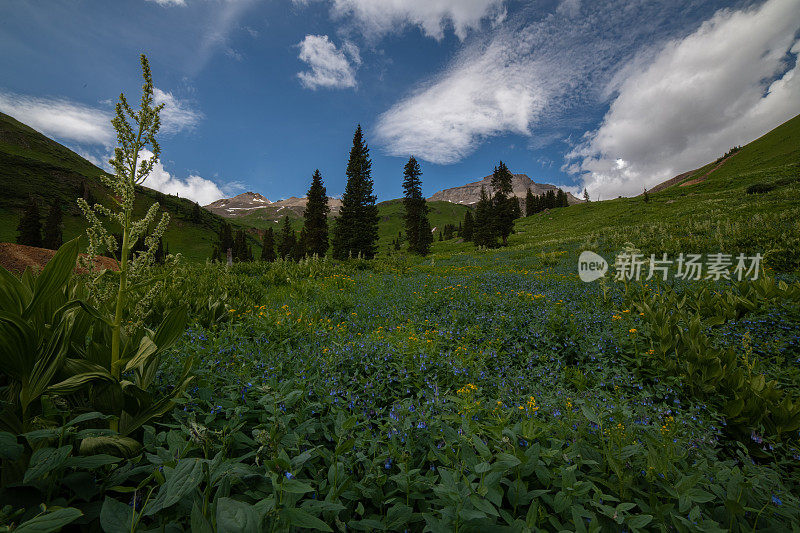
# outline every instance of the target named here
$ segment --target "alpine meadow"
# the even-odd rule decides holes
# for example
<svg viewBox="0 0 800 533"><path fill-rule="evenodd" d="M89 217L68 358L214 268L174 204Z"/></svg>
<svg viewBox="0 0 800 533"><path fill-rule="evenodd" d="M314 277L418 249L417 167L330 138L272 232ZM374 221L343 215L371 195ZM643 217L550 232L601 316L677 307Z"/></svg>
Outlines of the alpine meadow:
<svg viewBox="0 0 800 533"><path fill-rule="evenodd" d="M0 268L0 531L15 532L499 532L800 532L800 0L706 1L682 9L665 0L637 8L623 2L477 0L432 2L360 0L284 1L282 9L260 1L137 0L126 6L51 2L52 14L15 0L0 13L14 23L0 29L5 77L0 84ZM30 66L47 58L48 78Z"/></svg>

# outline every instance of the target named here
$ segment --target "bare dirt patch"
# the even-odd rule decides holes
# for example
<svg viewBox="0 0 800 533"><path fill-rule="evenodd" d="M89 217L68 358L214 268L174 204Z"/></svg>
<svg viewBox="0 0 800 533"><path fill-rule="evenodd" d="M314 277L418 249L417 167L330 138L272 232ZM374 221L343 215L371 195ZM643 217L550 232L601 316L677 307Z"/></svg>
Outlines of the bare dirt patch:
<svg viewBox="0 0 800 533"><path fill-rule="evenodd" d="M56 252L53 250L22 245L11 243L0 243L0 266L11 272L19 274L29 267L33 269L39 269L43 268ZM117 263L114 259L105 257L95 257L95 267L102 269L117 269ZM76 272L81 270L76 263Z"/></svg>

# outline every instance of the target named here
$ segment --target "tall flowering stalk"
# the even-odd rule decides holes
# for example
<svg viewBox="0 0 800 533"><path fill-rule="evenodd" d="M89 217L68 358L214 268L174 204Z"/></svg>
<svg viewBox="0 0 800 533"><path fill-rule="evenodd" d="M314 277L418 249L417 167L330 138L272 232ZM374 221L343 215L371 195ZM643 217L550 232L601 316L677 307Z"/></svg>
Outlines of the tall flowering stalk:
<svg viewBox="0 0 800 533"><path fill-rule="evenodd" d="M144 81L140 108L135 111L129 104L124 94L120 94L112 124L116 130L118 145L110 162L115 172L113 176L103 175L101 179L112 191L113 210L99 204L91 206L82 198L77 201L90 225L87 231L89 242L87 257L92 257L104 249L116 254L119 268L118 283L114 283L113 293L109 295L113 309L113 317L110 322L112 332L110 362L110 373L118 380L122 369L120 364L124 315L126 308L131 277L151 263L159 241L166 229L169 221L169 214L163 213L153 232L147 234L148 229L157 218L160 206L157 202L151 206L144 218L137 220L133 218L135 186L144 182L150 173L160 153L160 147L155 137L161 125L159 114L164 105L154 105L154 88L149 63L146 56L141 54L141 64ZM106 228L101 221L101 217L117 223L121 229L121 244ZM136 242L144 236L145 251L131 258L131 251ZM140 155L148 150L152 155L145 159Z"/></svg>

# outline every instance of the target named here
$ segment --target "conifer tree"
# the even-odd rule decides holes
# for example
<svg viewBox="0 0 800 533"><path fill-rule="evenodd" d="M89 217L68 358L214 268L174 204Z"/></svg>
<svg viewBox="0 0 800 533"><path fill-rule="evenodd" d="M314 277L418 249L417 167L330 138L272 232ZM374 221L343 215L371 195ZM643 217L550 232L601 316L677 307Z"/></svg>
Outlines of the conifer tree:
<svg viewBox="0 0 800 533"><path fill-rule="evenodd" d="M307 203L303 214L304 218L304 237L303 241L304 253L321 257L325 255L329 246L328 231L328 215L330 211L327 194L318 168L312 176L312 182L307 194Z"/></svg>
<svg viewBox="0 0 800 533"><path fill-rule="evenodd" d="M275 237L272 228L267 228L264 234L262 244L261 261L270 262L274 262L276 258L275 247Z"/></svg>
<svg viewBox="0 0 800 533"><path fill-rule="evenodd" d="M473 241L473 216L471 210L467 210L465 214L463 225L461 232L461 236L464 241Z"/></svg>
<svg viewBox="0 0 800 533"><path fill-rule="evenodd" d="M18 236L16 240L17 244L38 247L42 247L42 229L38 204L34 198L30 196L29 201L17 227Z"/></svg>
<svg viewBox="0 0 800 533"><path fill-rule="evenodd" d="M242 261L243 262L252 260L252 251L248 245L245 231L242 229L238 229L235 234L232 254L234 260Z"/></svg>
<svg viewBox="0 0 800 533"><path fill-rule="evenodd" d="M201 220L201 213L199 204L196 202L194 202L192 208L191 220L196 223L199 223Z"/></svg>
<svg viewBox="0 0 800 533"><path fill-rule="evenodd" d="M544 205L545 209L551 209L556 207L556 198L555 194L553 190L549 190L546 194L544 200Z"/></svg>
<svg viewBox="0 0 800 533"><path fill-rule="evenodd" d="M649 201L649 195L647 190L645 186L643 194L643 199L645 203L648 203Z"/></svg>
<svg viewBox="0 0 800 533"><path fill-rule="evenodd" d="M296 238L294 230L291 227L290 217L284 217L278 242L278 256L285 260L292 259L295 252L296 244Z"/></svg>
<svg viewBox="0 0 800 533"><path fill-rule="evenodd" d="M492 202L488 197L484 188L482 186L480 199L476 207L473 236L473 241L476 246L496 247L497 243L497 239L494 232L493 219L493 209Z"/></svg>
<svg viewBox="0 0 800 533"><path fill-rule="evenodd" d="M227 261L227 250L229 249L233 250L234 246L234 239L231 225L227 222L223 222L218 235L218 241L215 243L212 254L212 260L217 260L223 262Z"/></svg>
<svg viewBox="0 0 800 533"><path fill-rule="evenodd" d="M530 189L528 189L526 194L525 203L525 216L527 217L533 215L536 211L536 199Z"/></svg>
<svg viewBox="0 0 800 533"><path fill-rule="evenodd" d="M49 210L44 227L44 234L43 247L56 250L63 244L63 216L61 208L60 200L56 199Z"/></svg>
<svg viewBox="0 0 800 533"><path fill-rule="evenodd" d="M584 188L583 195L584 201L588 203L590 202L590 198L588 192L586 188Z"/></svg>
<svg viewBox="0 0 800 533"><path fill-rule="evenodd" d="M514 223L514 219L519 216L519 205L517 200L514 196L508 197L512 192L512 182L513 176L504 163L501 161L497 167L495 167L491 180L491 184L494 191L492 215L492 223L495 235L501 238L503 246L507 245L507 239L513 229Z"/></svg>
<svg viewBox="0 0 800 533"><path fill-rule="evenodd" d="M85 180L82 183L82 187L81 196L86 202L89 206L93 206L96 202L91 190Z"/></svg>
<svg viewBox="0 0 800 533"><path fill-rule="evenodd" d="M342 201L342 207L334 225L331 245L333 257L337 259L360 256L367 259L373 258L376 252L378 236L378 209L375 203L376 197L373 193L373 181L371 177L371 164L368 147L364 141L360 124L355 133L346 172L348 179Z"/></svg>
<svg viewBox="0 0 800 533"><path fill-rule="evenodd" d="M406 234L410 252L423 256L428 254L433 240L428 217L428 206L422 193L420 176L421 172L420 165L412 155L404 168L404 179L403 183L404 195L403 202L405 211L404 216Z"/></svg>

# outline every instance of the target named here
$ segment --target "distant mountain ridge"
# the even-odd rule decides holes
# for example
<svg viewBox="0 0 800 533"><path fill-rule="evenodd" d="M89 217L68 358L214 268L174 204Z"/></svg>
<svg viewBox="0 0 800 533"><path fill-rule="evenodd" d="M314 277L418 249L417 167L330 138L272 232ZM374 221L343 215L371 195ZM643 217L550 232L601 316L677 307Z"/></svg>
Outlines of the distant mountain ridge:
<svg viewBox="0 0 800 533"><path fill-rule="evenodd" d="M480 191L483 186L486 190L487 195L492 196L494 191L491 185L491 174L478 181L436 192L428 200L433 201L445 201L465 205L474 205L480 200ZM535 183L527 174L514 174L512 181L512 194L523 200L530 189L534 195L542 195L558 189L555 185ZM573 204L584 202L567 191L568 203Z"/></svg>
<svg viewBox="0 0 800 533"><path fill-rule="evenodd" d="M302 216L307 202L306 198L293 197L273 202L258 193L246 192L227 199L221 199L204 206L207 210L226 218L241 218L255 215L260 218L276 220L287 215L296 218ZM341 199L328 197L328 204L330 208L330 214L334 216L338 214L342 204Z"/></svg>

